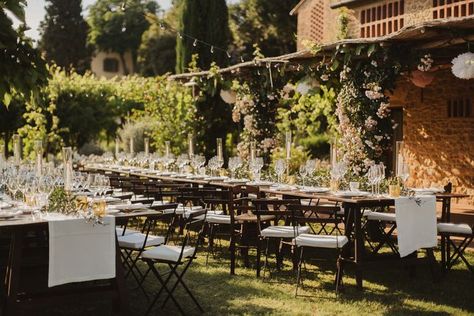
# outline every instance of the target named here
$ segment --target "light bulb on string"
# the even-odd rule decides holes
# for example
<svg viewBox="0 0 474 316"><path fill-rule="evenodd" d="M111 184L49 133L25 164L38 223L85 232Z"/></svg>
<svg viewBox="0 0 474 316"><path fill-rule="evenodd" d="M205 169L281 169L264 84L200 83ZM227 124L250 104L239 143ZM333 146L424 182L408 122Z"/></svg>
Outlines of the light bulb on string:
<svg viewBox="0 0 474 316"><path fill-rule="evenodd" d="M257 70L257 74L260 76L261 75L260 70Z"/></svg>
<svg viewBox="0 0 474 316"><path fill-rule="evenodd" d="M122 2L121 6L121 10L124 11L125 11L126 7L126 1Z"/></svg>
<svg viewBox="0 0 474 316"><path fill-rule="evenodd" d="M215 53L214 52L214 46L211 46L210 51L211 54Z"/></svg>
<svg viewBox="0 0 474 316"><path fill-rule="evenodd" d="M271 66L271 63L269 62L268 63L267 61L266 66L269 70Z"/></svg>
<svg viewBox="0 0 474 316"><path fill-rule="evenodd" d="M163 30L165 29L165 27L163 23L160 23L160 29Z"/></svg>
<svg viewBox="0 0 474 316"><path fill-rule="evenodd" d="M181 33L179 32L177 33L180 39L183 39L183 37Z"/></svg>
<svg viewBox="0 0 474 316"><path fill-rule="evenodd" d="M240 59L242 63L244 63L244 59L241 55Z"/></svg>
<svg viewBox="0 0 474 316"><path fill-rule="evenodd" d="M193 43L193 46L196 47L198 42L196 38Z"/></svg>
<svg viewBox="0 0 474 316"><path fill-rule="evenodd" d="M230 59L231 58L231 54L227 51L226 53L228 58Z"/></svg>

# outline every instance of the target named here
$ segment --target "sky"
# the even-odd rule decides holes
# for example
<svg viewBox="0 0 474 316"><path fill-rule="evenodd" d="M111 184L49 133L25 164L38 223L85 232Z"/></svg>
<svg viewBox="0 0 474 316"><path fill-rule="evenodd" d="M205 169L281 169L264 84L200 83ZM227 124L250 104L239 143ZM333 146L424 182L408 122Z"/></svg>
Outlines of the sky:
<svg viewBox="0 0 474 316"><path fill-rule="evenodd" d="M26 15L26 22L30 30L26 32L27 35L35 40L39 40L39 33L38 29L40 22L44 19L45 11L45 0L27 0ZM171 0L154 0L165 10L169 8L171 4ZM89 5L93 4L96 0L82 0L84 11L84 16L86 16L86 9Z"/></svg>
<svg viewBox="0 0 474 316"><path fill-rule="evenodd" d="M30 29L25 33L30 37L36 41L40 38L38 29L40 22L44 19L45 11L45 0L27 0L26 15L26 23ZM154 0L159 4L162 9L167 10L171 5L171 0ZM83 16L87 16L87 7L97 1L95 0L82 0L82 3L84 11ZM228 0L228 3L234 3L240 0Z"/></svg>

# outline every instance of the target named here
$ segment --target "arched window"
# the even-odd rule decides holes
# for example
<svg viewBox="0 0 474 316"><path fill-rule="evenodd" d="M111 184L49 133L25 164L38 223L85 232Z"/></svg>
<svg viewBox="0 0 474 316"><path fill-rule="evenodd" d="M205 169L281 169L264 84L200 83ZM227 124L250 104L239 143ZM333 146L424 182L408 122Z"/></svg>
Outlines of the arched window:
<svg viewBox="0 0 474 316"><path fill-rule="evenodd" d="M105 72L109 72L116 73L119 71L119 63L118 59L114 58L105 58L103 61L103 69Z"/></svg>

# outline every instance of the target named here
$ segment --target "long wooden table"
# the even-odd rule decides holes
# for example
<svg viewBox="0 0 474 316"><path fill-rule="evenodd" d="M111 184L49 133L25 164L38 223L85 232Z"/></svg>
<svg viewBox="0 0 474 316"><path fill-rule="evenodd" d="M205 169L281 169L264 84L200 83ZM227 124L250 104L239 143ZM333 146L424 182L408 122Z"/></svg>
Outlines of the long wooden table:
<svg viewBox="0 0 474 316"><path fill-rule="evenodd" d="M339 203L344 210L345 226L345 234L348 238L350 242L345 246L344 252L349 261L353 263L356 267L356 279L357 285L361 290L363 286L363 275L362 271L368 260L365 249L364 234L362 224L362 210L369 208L380 208L394 206L394 199L389 197L343 197L335 195L331 193L308 193L297 190L291 191L286 191L276 190L266 186L260 188L260 191L266 194L271 195L281 196L281 198L290 198L322 200ZM233 188L241 186L227 183L220 181L208 181L156 175L147 175L146 173L133 171L129 172L112 168L99 168L95 170L107 171L115 173L127 174L132 176L149 178L169 182L188 183L198 185L212 185L218 187ZM437 201L441 203L442 212L441 221L450 221L451 205L451 200L456 199L470 197L466 194L448 193L440 193L436 195ZM442 253L442 267L444 268L446 264L446 253L449 253L449 242L443 237L441 241ZM235 273L235 256L231 254L231 274Z"/></svg>
<svg viewBox="0 0 474 316"><path fill-rule="evenodd" d="M68 284L46 289L42 288L40 293L34 293L30 296L24 294L21 288L22 268L24 261L24 249L26 239L33 233L44 235L48 230L48 221L40 220L33 221L30 215L20 215L16 219L0 221L0 232L5 236L10 236L10 244L9 257L7 262L5 280L5 301L3 315L18 315L21 309L29 308L30 309L56 306L62 302L77 302L86 301L96 298L99 293L103 299L109 298L114 300L114 310L121 315L130 315L128 296L124 276L123 266L121 261L120 248L117 240L116 245L116 277L107 281L107 286L100 282L87 282L88 286L73 288ZM152 210L141 210L130 213L119 213L115 215L116 221L116 225L122 225L132 218L141 217L158 216L162 213Z"/></svg>

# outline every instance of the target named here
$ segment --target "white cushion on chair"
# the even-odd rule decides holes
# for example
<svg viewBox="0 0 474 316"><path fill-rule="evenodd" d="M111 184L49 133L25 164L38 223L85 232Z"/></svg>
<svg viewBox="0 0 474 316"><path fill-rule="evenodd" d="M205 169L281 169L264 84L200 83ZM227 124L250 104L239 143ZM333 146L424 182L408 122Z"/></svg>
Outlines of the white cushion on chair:
<svg viewBox="0 0 474 316"><path fill-rule="evenodd" d="M269 226L261 231L261 236L263 237L274 238L294 238L299 235L302 234L306 234L310 231L310 227L306 226L296 226L298 227L290 226Z"/></svg>
<svg viewBox="0 0 474 316"><path fill-rule="evenodd" d="M134 233L136 234L132 234L118 237L119 246L125 248L138 249L142 248L146 238L146 234L138 233ZM165 237L161 236L148 235L145 247L155 246L163 244L165 241Z"/></svg>
<svg viewBox="0 0 474 316"><path fill-rule="evenodd" d="M216 214L209 214L209 212L206 218L206 222L213 224L230 224L231 222L231 220L230 215Z"/></svg>
<svg viewBox="0 0 474 316"><path fill-rule="evenodd" d="M116 231L117 236L122 236L122 235L124 236L134 234L140 233L137 231L132 229L128 229L128 227L125 231L125 235L124 233L124 229L120 227L118 227L117 226Z"/></svg>
<svg viewBox="0 0 474 316"><path fill-rule="evenodd" d="M469 235L473 233L472 229L469 225L465 224L445 223L438 223L437 226L438 232L442 233L459 234L465 234Z"/></svg>
<svg viewBox="0 0 474 316"><path fill-rule="evenodd" d="M348 238L345 236L321 235L306 234L302 234L295 238L295 244L298 246L302 246L322 248L331 248L336 249L341 248L348 242Z"/></svg>
<svg viewBox="0 0 474 316"><path fill-rule="evenodd" d="M168 261L177 262L180 256L182 250L182 246L160 245L162 246L155 247L149 250L144 251L142 254L142 258ZM183 252L182 259L192 256L194 252L195 247L185 247Z"/></svg>
<svg viewBox="0 0 474 316"><path fill-rule="evenodd" d="M396 217L395 213L391 213L375 212L371 212L367 214L367 219L370 220L383 221L390 222L394 222L396 221Z"/></svg>

